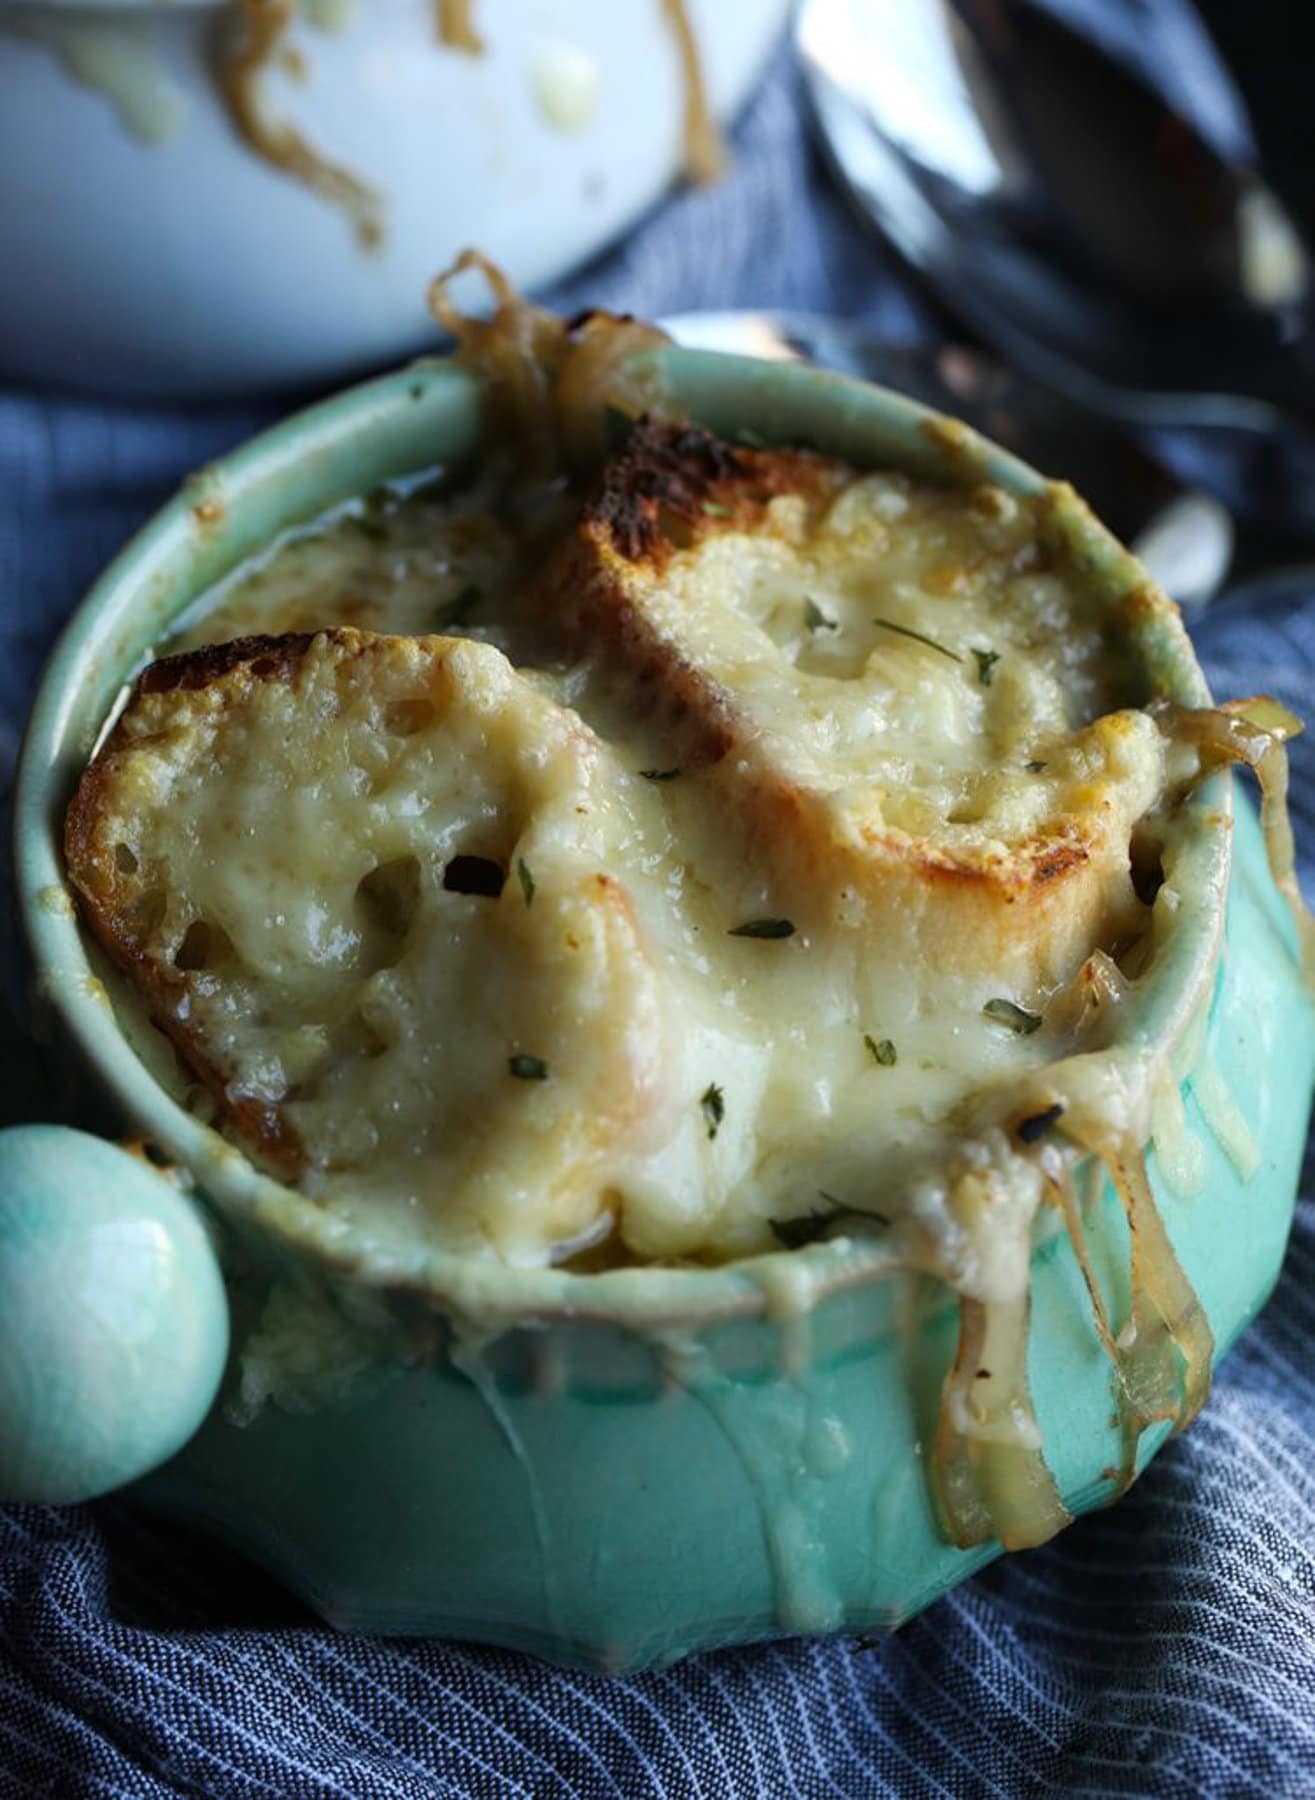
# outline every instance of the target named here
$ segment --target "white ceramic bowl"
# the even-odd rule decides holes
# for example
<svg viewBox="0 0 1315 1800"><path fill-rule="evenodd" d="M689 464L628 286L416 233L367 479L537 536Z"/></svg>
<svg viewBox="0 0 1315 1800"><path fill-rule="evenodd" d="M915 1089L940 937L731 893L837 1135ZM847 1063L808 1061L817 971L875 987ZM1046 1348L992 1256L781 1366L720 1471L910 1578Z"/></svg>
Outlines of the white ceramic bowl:
<svg viewBox="0 0 1315 1800"><path fill-rule="evenodd" d="M230 0L0 0L0 372L24 380L183 398L329 380L420 348L432 334L421 305L429 277L466 244L477 243L523 288L548 283L619 235L681 170L684 88L676 45L660 0L475 0L486 52L475 57L437 44L434 0L304 0L290 40L305 65L304 80L281 68L268 77L269 100L317 149L370 183L385 199L388 229L381 248L364 253L340 211L259 159L237 136L213 79L217 50L233 20ZM782 24L789 0L688 0L713 112L724 122L752 89Z"/></svg>

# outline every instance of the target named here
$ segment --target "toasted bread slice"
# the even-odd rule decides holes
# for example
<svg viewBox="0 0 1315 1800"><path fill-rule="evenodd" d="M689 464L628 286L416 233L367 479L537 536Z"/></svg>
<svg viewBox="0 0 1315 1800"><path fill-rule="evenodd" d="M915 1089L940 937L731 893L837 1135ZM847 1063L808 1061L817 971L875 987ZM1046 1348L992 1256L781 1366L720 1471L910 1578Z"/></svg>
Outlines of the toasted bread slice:
<svg viewBox="0 0 1315 1800"><path fill-rule="evenodd" d="M1136 710L1093 717L1095 700L1117 686L1116 652L1103 649L1104 620L1039 550L1047 502L1023 503L993 488L948 497L895 473L867 476L806 451L732 448L699 428L641 425L611 465L549 576L541 611L558 619L571 650L605 664L654 732L653 760L709 772L722 789L723 813L743 855L771 868L781 909L825 932L838 925L863 931L878 955L914 959L917 966L1035 992L1069 976L1091 947L1118 940L1137 912L1130 879L1129 834L1160 788L1164 746L1152 721Z"/></svg>
<svg viewBox="0 0 1315 1800"><path fill-rule="evenodd" d="M67 867L98 938L132 980L229 1127L274 1170L314 1193L347 1194L366 1165L372 1197L443 1209L448 1243L492 1244L503 1256L540 1258L555 1245L589 1235L607 1211L596 1170L604 1153L649 1127L664 1054L662 1013L652 969L624 889L602 866L593 821L602 745L575 716L551 703L489 646L454 639L385 637L343 629L311 635L248 639L152 664L80 786L66 822Z"/></svg>

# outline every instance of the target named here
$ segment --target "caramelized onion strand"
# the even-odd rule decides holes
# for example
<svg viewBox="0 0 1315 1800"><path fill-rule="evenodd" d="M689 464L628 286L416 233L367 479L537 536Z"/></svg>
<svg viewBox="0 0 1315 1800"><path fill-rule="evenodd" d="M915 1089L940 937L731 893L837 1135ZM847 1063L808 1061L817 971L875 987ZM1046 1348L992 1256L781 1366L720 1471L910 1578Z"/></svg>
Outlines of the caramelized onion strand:
<svg viewBox="0 0 1315 1800"><path fill-rule="evenodd" d="M1270 871L1292 914L1297 932L1303 975L1307 987L1315 992L1315 920L1304 902L1296 876L1295 847L1287 802L1288 784L1287 742L1304 730L1303 722L1273 698L1261 694L1212 708L1187 708L1158 700L1148 709L1169 738L1195 747L1204 769L1241 764L1254 771L1261 790L1261 820Z"/></svg>
<svg viewBox="0 0 1315 1800"><path fill-rule="evenodd" d="M1030 1296L988 1301L960 1295L960 1329L955 1361L944 1386L933 1454L934 1489L948 1535L963 1549L997 1538L1009 1550L1045 1543L1071 1520L1040 1450L1040 1435L1029 1392L1026 1369Z"/></svg>
<svg viewBox="0 0 1315 1800"><path fill-rule="evenodd" d="M485 46L474 25L473 14L473 0L436 0L436 25L439 42L444 46L474 55L482 54Z"/></svg>
<svg viewBox="0 0 1315 1800"><path fill-rule="evenodd" d="M587 466L605 454L609 411L634 419L644 413L661 416L665 401L655 373L628 366L637 352L668 343L665 333L632 318L595 311L568 322L522 298L498 267L477 250L467 249L430 285L428 305L437 322L457 340L457 360L485 378L502 440L518 447L521 469L547 475L566 467ZM468 314L458 306L450 290L458 275L473 271L482 274L493 294L494 310L489 319Z"/></svg>
<svg viewBox="0 0 1315 1800"><path fill-rule="evenodd" d="M718 179L726 166L726 153L724 141L710 114L697 42L688 14L686 0L662 0L664 13L675 41L681 65L684 90L684 163L686 175L695 183L709 183Z"/></svg>
<svg viewBox="0 0 1315 1800"><path fill-rule="evenodd" d="M1112 1339L1102 1305L1096 1306L1094 1281L1080 1252L1084 1278L1092 1295L1098 1334L1112 1360L1118 1381L1122 1455L1116 1497L1127 1489L1135 1475L1137 1450L1143 1432L1154 1422L1171 1421L1175 1433L1197 1416L1209 1392L1214 1350L1213 1334L1203 1307L1176 1256L1152 1192L1142 1147L1132 1136L1114 1138L1089 1130L1080 1141L1100 1162L1122 1205L1130 1232L1131 1313L1124 1328ZM1066 1129L1076 1138L1076 1122L1066 1119Z"/></svg>
<svg viewBox="0 0 1315 1800"><path fill-rule="evenodd" d="M281 47L295 11L295 0L238 0L245 26L245 38L222 59L219 71L220 92L236 130L251 149L269 165L291 177L344 212L364 248L378 246L383 230L383 209L380 194L361 179L318 153L289 122L269 110L264 89L265 79Z"/></svg>

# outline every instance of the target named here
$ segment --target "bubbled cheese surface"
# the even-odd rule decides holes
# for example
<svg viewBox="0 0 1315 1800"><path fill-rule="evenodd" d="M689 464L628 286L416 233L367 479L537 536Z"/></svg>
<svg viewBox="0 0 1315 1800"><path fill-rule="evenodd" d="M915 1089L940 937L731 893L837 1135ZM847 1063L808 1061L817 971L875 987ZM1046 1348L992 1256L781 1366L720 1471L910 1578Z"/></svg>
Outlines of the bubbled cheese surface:
<svg viewBox="0 0 1315 1800"><path fill-rule="evenodd" d="M1070 1049L1060 992L1093 949L1117 951L1145 921L1129 879L1128 837L1163 785L1163 752L1104 607L1047 543L1046 507L987 487L964 493L832 465L806 492L777 494L750 520L715 513L631 597L657 662L642 684L613 644L563 637L540 615L545 548L565 526L559 510L510 521L478 491L378 499L289 542L206 601L170 652L254 632L365 627L315 639L291 681L140 699L125 720L138 757L119 819L135 861L168 863L170 899L156 949L174 959L195 919L217 929L223 954L189 973L185 1003L221 1056L227 1089L275 1108L296 1151L283 1177L369 1229L530 1264L594 1247L603 1258L719 1259L778 1247L782 1224L840 1213L879 1220L921 1203L950 1146L1004 1120L1021 1080ZM905 930L909 914L945 915L931 862L988 871L1014 948L998 953L996 914L955 913L953 930ZM1078 844L1089 885L1043 902L1029 885L1037 841ZM730 747L714 760L690 754L689 726L714 691ZM497 865L497 892L448 886L459 857ZM780 795L805 796L787 818Z"/></svg>

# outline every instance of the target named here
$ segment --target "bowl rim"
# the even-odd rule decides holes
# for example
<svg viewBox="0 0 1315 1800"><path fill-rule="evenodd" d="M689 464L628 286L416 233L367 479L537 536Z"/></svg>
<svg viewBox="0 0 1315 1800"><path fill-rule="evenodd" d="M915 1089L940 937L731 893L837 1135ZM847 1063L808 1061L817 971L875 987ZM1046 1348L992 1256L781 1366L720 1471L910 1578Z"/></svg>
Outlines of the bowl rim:
<svg viewBox="0 0 1315 1800"><path fill-rule="evenodd" d="M45 666L28 725L15 789L14 858L20 914L38 989L118 1108L184 1168L223 1217L331 1277L414 1296L459 1319L512 1323L574 1317L661 1327L748 1315L805 1312L824 1294L889 1276L900 1263L879 1238L841 1237L708 1268L627 1267L595 1273L485 1262L420 1244L386 1252L309 1199L257 1170L240 1149L189 1113L153 1076L122 1030L91 960L63 870L62 824L69 788L93 745L70 737L79 693L104 658L122 683L139 664L124 654L123 625L160 604L160 571L169 554L195 554L199 491L221 485L228 516L235 517L286 469L368 431L415 440L419 393L437 409L463 408L477 439L483 428L483 384L444 357L426 357L297 411L191 478L120 550L69 618ZM961 486L989 478L1019 495L1055 495L1053 519L1089 580L1124 614L1159 687L1186 705L1208 704L1209 693L1177 610L1077 497L963 425L889 390L812 367L672 348L655 353L660 376L683 411L717 429L752 428L775 442L810 434L820 449L859 462L901 464ZM1165 1068L1213 992L1232 851L1232 783L1224 771L1202 784L1178 817L1175 846L1180 908L1157 965L1109 1052L1145 1072L1149 1058ZM789 426L801 416L816 422L811 434ZM171 621L193 602L191 597L166 612Z"/></svg>

